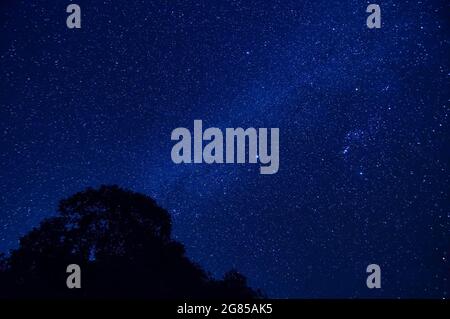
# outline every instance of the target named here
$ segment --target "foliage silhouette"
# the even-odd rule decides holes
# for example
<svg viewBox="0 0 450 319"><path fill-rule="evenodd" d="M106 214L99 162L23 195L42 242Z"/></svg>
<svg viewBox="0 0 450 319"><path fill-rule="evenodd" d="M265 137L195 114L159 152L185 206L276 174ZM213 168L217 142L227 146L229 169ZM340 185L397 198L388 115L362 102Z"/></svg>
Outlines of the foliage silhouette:
<svg viewBox="0 0 450 319"><path fill-rule="evenodd" d="M35 228L20 240L19 248L11 253L9 257L0 256L0 298L117 298L164 299L188 298L193 299L246 299L263 297L261 292L249 288L246 283L246 278L234 270L227 273L223 280L216 280L187 258L182 244L171 239L171 216L156 204L154 200L142 194L124 190L116 186L102 186L98 189L88 189L60 202L58 216L44 220L39 227ZM66 285L66 267L70 264L78 264L81 268L82 289L68 289Z"/></svg>

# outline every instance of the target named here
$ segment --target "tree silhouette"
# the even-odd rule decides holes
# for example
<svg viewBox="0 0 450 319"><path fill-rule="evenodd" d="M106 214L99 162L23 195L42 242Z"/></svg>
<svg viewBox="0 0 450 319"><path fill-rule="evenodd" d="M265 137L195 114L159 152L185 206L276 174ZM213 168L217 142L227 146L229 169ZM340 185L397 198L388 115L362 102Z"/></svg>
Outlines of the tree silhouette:
<svg viewBox="0 0 450 319"><path fill-rule="evenodd" d="M88 189L60 202L58 216L44 220L39 227L35 228L22 238L18 249L13 251L8 258L0 256L0 297L5 298L138 298L153 299L204 298L208 299L223 298L244 299L262 297L261 293L248 287L244 276L233 270L226 274L223 280L215 280L198 266L187 258L182 244L171 239L171 216L156 204L154 200L145 195L121 189L117 186L103 186L98 189ZM77 264L81 267L82 289L68 289L66 285L66 267L70 264Z"/></svg>

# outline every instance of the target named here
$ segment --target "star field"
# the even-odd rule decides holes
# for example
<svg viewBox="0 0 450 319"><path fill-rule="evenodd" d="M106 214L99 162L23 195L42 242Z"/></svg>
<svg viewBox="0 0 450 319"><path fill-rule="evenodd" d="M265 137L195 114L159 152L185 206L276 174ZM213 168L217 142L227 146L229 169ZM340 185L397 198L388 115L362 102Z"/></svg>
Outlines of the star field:
<svg viewBox="0 0 450 319"><path fill-rule="evenodd" d="M449 6L443 1L378 1L382 11L382 29L366 28L366 1L203 1L79 1L82 12L82 29L67 29L65 7L71 2L6 1L0 4L0 67L2 78L0 89L0 252L17 247L18 238L55 212L59 200L92 185L115 184L151 195L173 215L174 236L184 244L190 257L217 277L234 267L248 277L251 286L262 288L270 297L449 297L450 212L448 195L450 154L448 141L449 89ZM280 127L280 170L275 175L259 175L259 165L176 165L170 159L170 132L177 127L192 128L194 119L201 119L206 127ZM366 266L372 263L381 265L383 289L366 288Z"/></svg>

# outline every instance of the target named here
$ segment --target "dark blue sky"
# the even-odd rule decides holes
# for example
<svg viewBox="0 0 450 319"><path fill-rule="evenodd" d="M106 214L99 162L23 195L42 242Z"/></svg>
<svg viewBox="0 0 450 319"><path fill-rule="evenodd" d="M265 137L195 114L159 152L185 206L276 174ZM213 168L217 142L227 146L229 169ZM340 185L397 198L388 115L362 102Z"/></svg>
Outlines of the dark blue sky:
<svg viewBox="0 0 450 319"><path fill-rule="evenodd" d="M449 5L444 1L378 1L382 11L382 29L370 30L366 27L368 1L101 1L75 1L82 9L82 29L66 28L66 1L4 1L0 4L0 157L0 252L16 247L19 236L55 212L59 200L87 187L113 183L151 195L173 215L175 237L185 244L190 257L218 277L233 266L247 276L252 286L261 288L271 297L449 297L450 214L448 192L450 161L448 121L449 107ZM202 119L205 127L280 127L280 169L276 175L259 175L259 165L175 165L170 159L170 132L177 127L192 128L194 119ZM380 264L382 273L382 290L368 290L365 284L367 264Z"/></svg>

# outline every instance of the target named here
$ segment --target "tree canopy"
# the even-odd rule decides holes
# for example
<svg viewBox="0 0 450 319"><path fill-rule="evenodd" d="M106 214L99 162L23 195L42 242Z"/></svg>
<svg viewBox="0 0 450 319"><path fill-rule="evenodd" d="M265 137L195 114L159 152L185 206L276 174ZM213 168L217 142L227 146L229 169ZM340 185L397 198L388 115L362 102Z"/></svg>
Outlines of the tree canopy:
<svg viewBox="0 0 450 319"><path fill-rule="evenodd" d="M228 272L221 281L215 279L186 257L184 246L171 238L171 219L169 213L148 196L123 189L117 186L102 186L97 189L88 189L60 202L57 216L45 220L21 239L19 247L7 257L0 256L0 297L5 298L129 298L168 299L189 298L194 299L205 298L209 299L222 298L244 299L261 297L261 293L248 287L244 276L235 270ZM78 264L82 270L82 287L78 289L68 289L66 285L66 267L70 264Z"/></svg>

